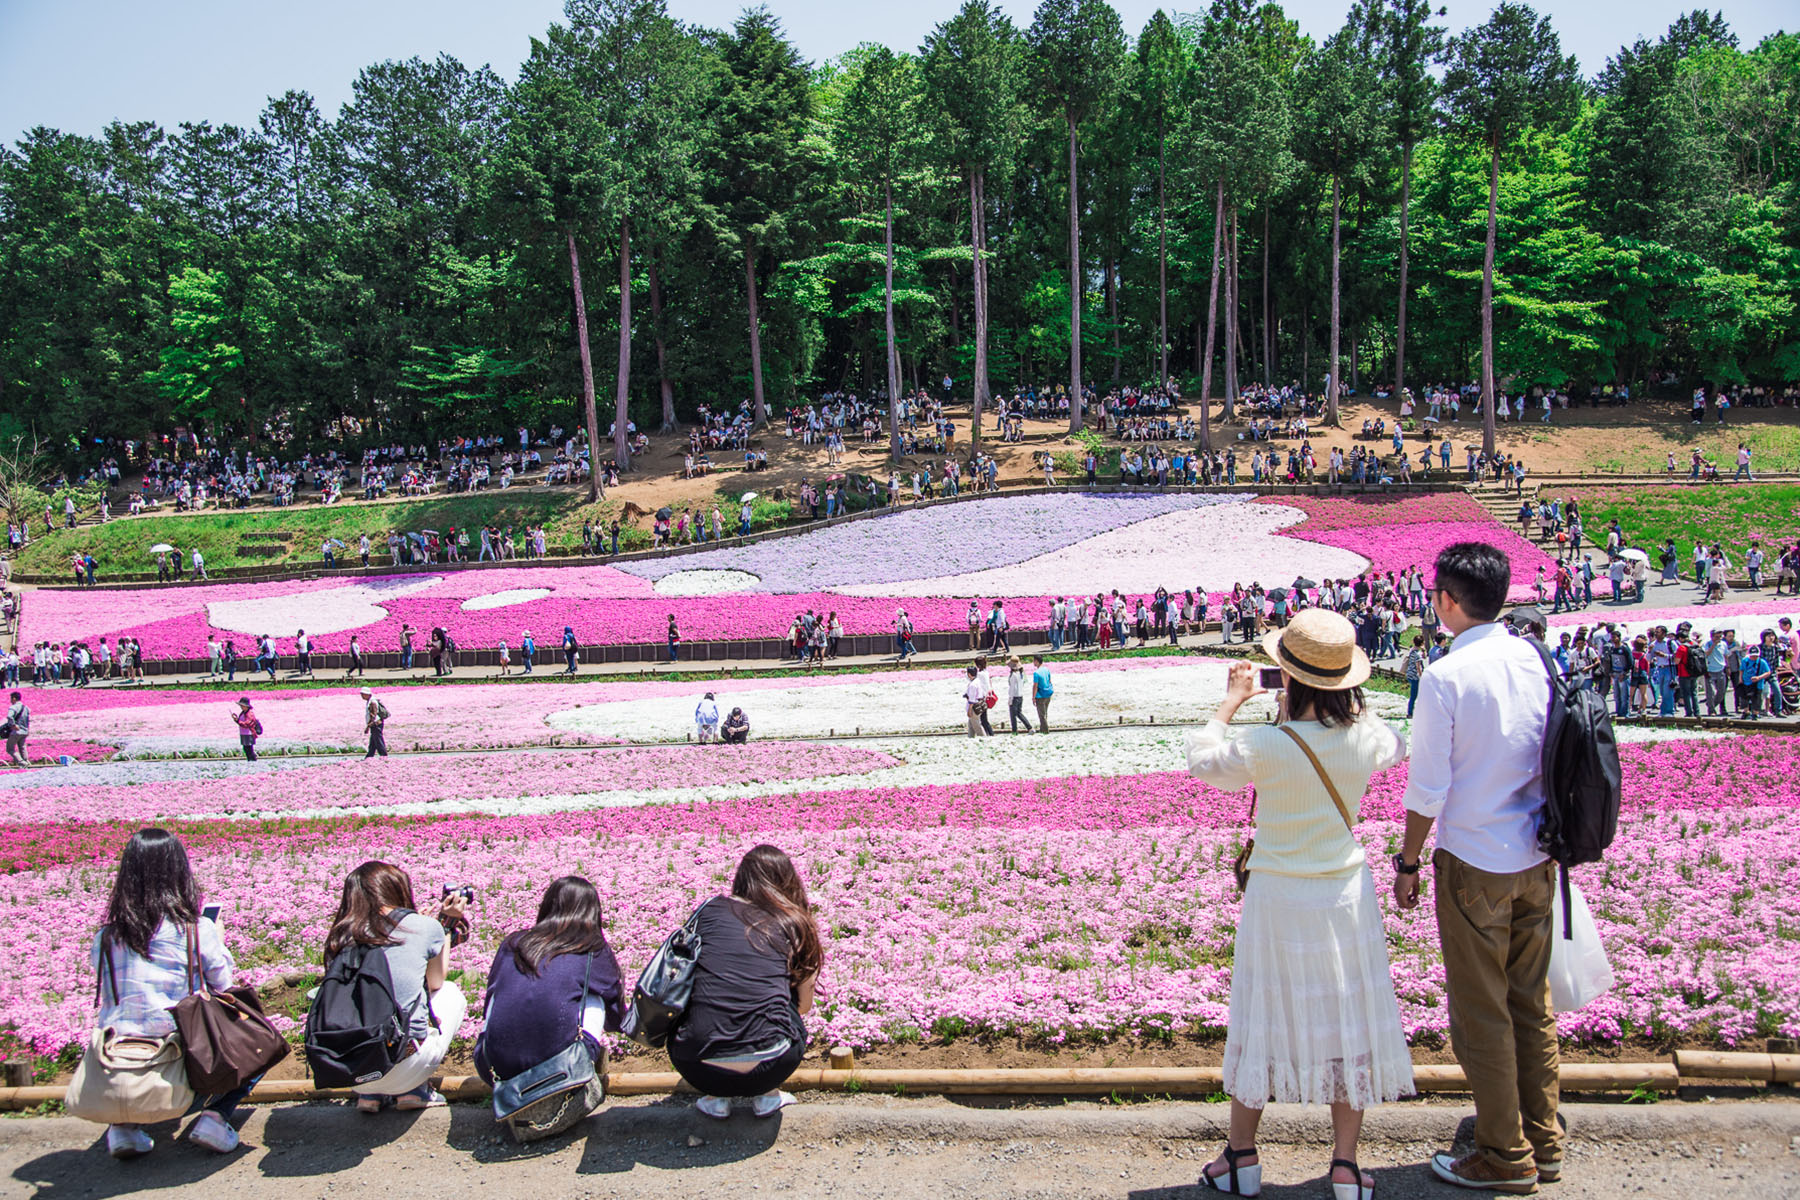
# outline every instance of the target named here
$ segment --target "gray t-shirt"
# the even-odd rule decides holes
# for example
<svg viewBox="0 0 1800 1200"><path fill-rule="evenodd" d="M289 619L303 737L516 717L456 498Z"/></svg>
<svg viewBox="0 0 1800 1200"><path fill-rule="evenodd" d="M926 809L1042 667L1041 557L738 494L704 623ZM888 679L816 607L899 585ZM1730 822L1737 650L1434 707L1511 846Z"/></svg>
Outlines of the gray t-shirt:
<svg viewBox="0 0 1800 1200"><path fill-rule="evenodd" d="M442 949L447 934L437 920L414 912L399 922L392 934L398 943L380 949L386 958L397 1001L402 1011L410 1014L409 1033L415 1039L422 1040L432 1032L425 988L426 966Z"/></svg>

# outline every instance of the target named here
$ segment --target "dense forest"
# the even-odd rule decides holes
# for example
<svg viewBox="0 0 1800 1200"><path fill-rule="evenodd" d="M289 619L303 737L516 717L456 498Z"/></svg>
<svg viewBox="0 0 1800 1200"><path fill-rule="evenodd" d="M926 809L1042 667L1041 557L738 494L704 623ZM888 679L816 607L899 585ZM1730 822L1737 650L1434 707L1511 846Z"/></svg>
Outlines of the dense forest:
<svg viewBox="0 0 1800 1200"><path fill-rule="evenodd" d="M1642 380L1655 371L1713 385L1800 380L1800 36L1740 46L1722 16L1696 11L1582 79L1547 19L1510 0L1469 31L1444 30L1427 0L1362 0L1322 45L1302 36L1278 5L1219 0L1203 14L1155 17L1133 38L1104 0L1043 0L1028 29L974 0L911 51L868 45L822 66L805 63L768 10L747 10L729 31L682 26L655 0L571 0L512 81L446 57L371 65L335 116L302 91L271 98L255 126L115 122L96 138L37 127L0 155L0 436L31 432L67 453L80 439L192 428L224 438L296 438L577 421L581 397L597 395L602 429L618 404L647 426L747 399L766 412L831 391L935 388L948 372L960 397L1028 384L1178 381L1230 404L1247 385L1298 381L1316 393L1334 362L1345 387L1493 378L1507 384Z"/></svg>

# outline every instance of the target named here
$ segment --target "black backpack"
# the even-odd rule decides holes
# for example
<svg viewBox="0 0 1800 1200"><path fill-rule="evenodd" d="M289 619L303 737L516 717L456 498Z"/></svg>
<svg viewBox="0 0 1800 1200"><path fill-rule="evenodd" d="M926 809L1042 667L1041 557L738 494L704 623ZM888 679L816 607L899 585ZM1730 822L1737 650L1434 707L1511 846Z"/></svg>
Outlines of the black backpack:
<svg viewBox="0 0 1800 1200"><path fill-rule="evenodd" d="M380 1079L409 1053L409 1015L399 1006L384 949L353 943L333 957L318 987L305 1022L304 1055L319 1087L343 1088ZM392 913L396 924L411 912L399 908Z"/></svg>
<svg viewBox="0 0 1800 1200"><path fill-rule="evenodd" d="M1611 716L1605 700L1598 692L1565 682L1545 646L1535 637L1524 638L1537 651L1549 674L1550 694L1542 756L1546 801L1539 814L1538 845L1560 866L1560 885L1563 890L1565 937L1571 937L1568 867L1599 861L1615 837L1622 799L1622 772Z"/></svg>
<svg viewBox="0 0 1800 1200"><path fill-rule="evenodd" d="M1697 646L1689 645L1686 649L1687 672L1690 677L1703 677L1707 674L1706 665L1706 655L1704 650Z"/></svg>

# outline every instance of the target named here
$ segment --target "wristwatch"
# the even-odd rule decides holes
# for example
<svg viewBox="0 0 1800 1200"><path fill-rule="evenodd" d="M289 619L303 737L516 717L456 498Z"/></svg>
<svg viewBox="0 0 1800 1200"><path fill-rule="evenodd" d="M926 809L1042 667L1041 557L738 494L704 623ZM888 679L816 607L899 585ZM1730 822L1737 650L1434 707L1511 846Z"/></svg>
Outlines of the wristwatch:
<svg viewBox="0 0 1800 1200"><path fill-rule="evenodd" d="M1392 856L1392 863L1397 874L1404 875L1415 875L1419 873L1421 862L1415 862L1409 865L1405 862L1403 853L1397 852Z"/></svg>

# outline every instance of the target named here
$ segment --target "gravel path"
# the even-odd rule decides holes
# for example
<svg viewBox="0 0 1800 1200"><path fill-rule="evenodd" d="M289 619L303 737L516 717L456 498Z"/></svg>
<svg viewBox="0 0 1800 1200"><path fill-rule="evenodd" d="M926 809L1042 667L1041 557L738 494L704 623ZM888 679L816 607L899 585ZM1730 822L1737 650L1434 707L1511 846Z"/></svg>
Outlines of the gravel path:
<svg viewBox="0 0 1800 1200"><path fill-rule="evenodd" d="M766 1123L741 1114L724 1123L710 1122L680 1100L617 1104L590 1118L580 1133L534 1147L517 1148L499 1137L485 1108L476 1105L364 1119L340 1106L290 1106L255 1111L244 1128L245 1148L223 1158L170 1140L171 1127L157 1128L159 1147L149 1158L126 1164L106 1159L98 1127L67 1118L0 1121L0 1195L100 1197L157 1192L277 1200L330 1196L381 1198L470 1195L631 1197L635 1200L762 1196L995 1200L1186 1200L1203 1196L1194 1179L1217 1148L1226 1106L1169 1102L1113 1107L1089 1103L985 1107L986 1101L811 1098ZM1625 1197L1789 1197L1800 1194L1800 1104L1746 1103L1642 1107L1567 1105L1572 1134L1564 1180L1548 1193L1564 1200L1618 1200ZM1467 1196L1431 1180L1422 1162L1468 1122L1468 1110L1444 1104L1387 1107L1372 1114L1360 1157L1386 1200ZM1324 1114L1273 1106L1264 1123L1265 1197L1328 1197L1323 1171L1329 1157Z"/></svg>

